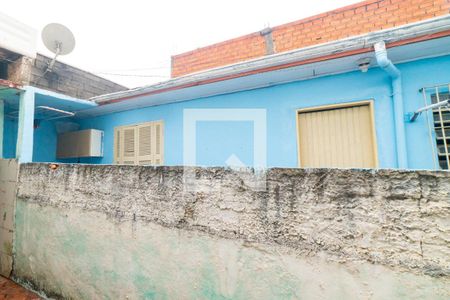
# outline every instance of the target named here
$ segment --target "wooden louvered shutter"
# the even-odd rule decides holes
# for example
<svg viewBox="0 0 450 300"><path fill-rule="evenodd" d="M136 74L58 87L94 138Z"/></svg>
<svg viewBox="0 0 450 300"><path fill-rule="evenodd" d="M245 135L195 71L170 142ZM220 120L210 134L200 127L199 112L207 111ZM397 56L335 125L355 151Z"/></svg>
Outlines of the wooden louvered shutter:
<svg viewBox="0 0 450 300"><path fill-rule="evenodd" d="M163 163L164 146L163 125L163 121L158 121L156 122L150 122L137 125L118 127L114 129L114 163L121 164L152 165L162 165Z"/></svg>
<svg viewBox="0 0 450 300"><path fill-rule="evenodd" d="M164 137L163 130L163 123L161 122L155 122L153 126L154 134L154 141L153 146L154 144L153 151L153 164L158 165L162 165L163 163L164 144L163 137Z"/></svg>
<svg viewBox="0 0 450 300"><path fill-rule="evenodd" d="M121 163L124 164L135 164L136 162L136 152L137 132L136 127L132 126L134 127L127 127L122 130L123 134L121 134L121 139L120 144L122 144L122 150L123 148L122 154L122 158Z"/></svg>
<svg viewBox="0 0 450 300"><path fill-rule="evenodd" d="M121 140L121 129L119 128L115 128L114 133L114 163L116 164L120 164L121 162L121 155L122 151L121 146L122 145Z"/></svg>
<svg viewBox="0 0 450 300"><path fill-rule="evenodd" d="M149 124L137 125L138 147L137 164L142 165L147 165L154 164L152 152L153 144L153 127L151 123L147 123Z"/></svg>

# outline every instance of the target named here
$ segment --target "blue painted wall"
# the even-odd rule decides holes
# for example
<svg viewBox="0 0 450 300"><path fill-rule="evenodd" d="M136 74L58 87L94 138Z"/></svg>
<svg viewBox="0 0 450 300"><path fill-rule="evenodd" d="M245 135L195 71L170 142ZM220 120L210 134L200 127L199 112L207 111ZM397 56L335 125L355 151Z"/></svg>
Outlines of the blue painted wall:
<svg viewBox="0 0 450 300"><path fill-rule="evenodd" d="M3 158L15 158L16 156L16 149L18 129L18 120L13 118L5 117L4 120L3 144Z"/></svg>
<svg viewBox="0 0 450 300"><path fill-rule="evenodd" d="M450 56L446 56L438 58L422 60L409 63L401 64L400 69L403 75L403 85L405 112L409 112L414 111L425 105L423 95L419 90L423 87L429 87L442 84L446 84L450 82ZM434 143L430 143L430 139L426 116L423 114L413 123L406 123L406 137L407 143L409 167L419 169L434 169L432 146L436 150L434 131L431 138ZM431 111L428 117L432 120Z"/></svg>
<svg viewBox="0 0 450 300"><path fill-rule="evenodd" d="M366 73L354 72L236 93L116 113L94 118L79 120L82 129L94 128L105 131L105 154L103 158L84 159L80 162L110 164L113 160L113 130L115 126L126 125L155 120L164 120L165 165L183 165L183 110L187 108L262 108L267 110L267 167L297 167L297 139L295 110L300 108L373 99L375 106L375 117L379 162L380 168L391 168L396 167L395 135L393 119L390 78L378 68L373 68ZM197 126L197 161L199 165L213 166L224 165L226 159L232 154L236 154L245 164L251 164L253 157L252 125L247 122L222 122L200 122ZM423 97L419 91L421 87L450 82L450 56L405 63L397 65L403 74L403 87L406 113L423 106ZM432 147L425 118L421 116L415 123L406 123L406 130L409 166L416 169L434 168L432 153ZM45 152L39 151L35 156L36 161L42 161Z"/></svg>
<svg viewBox="0 0 450 300"><path fill-rule="evenodd" d="M52 162L73 163L77 163L82 161L76 158L72 159L56 159L57 141L57 137L58 133L56 124L62 120L55 120L53 121L40 121L38 126L34 129L33 154L33 162ZM70 122L77 123L71 119ZM63 120L69 120L68 118ZM91 163L96 163L95 161Z"/></svg>
<svg viewBox="0 0 450 300"><path fill-rule="evenodd" d="M93 128L105 131L105 157L98 162L103 163L111 163L113 159L113 127L121 125L130 124L154 120L163 120L165 127L165 165L183 165L183 109L188 108L260 108L267 109L267 166L290 167L297 167L297 146L296 117L295 113L297 109L306 107L371 99L375 99L377 134L384 141L379 143L379 158L381 167L388 167L395 166L393 118L389 79L382 71L376 69L364 74L357 72L280 85L271 87L183 102L117 113L81 121L82 128ZM225 165L223 158L240 151L234 142L235 134L216 134L212 131L207 141L197 139L197 157L209 147L213 147L218 143L236 146L232 149L229 147L214 149L218 152L207 160L202 158L202 165ZM242 141L253 139L248 130L236 133ZM223 131L233 122L222 123Z"/></svg>
<svg viewBox="0 0 450 300"><path fill-rule="evenodd" d="M196 159L197 165L203 166L214 165L223 165L233 154L245 165L250 167L253 163L253 151L254 147L253 140L253 122L249 121L219 121L215 122L203 121L198 121L196 131L196 149ZM216 137L213 142L210 141L212 137Z"/></svg>
<svg viewBox="0 0 450 300"><path fill-rule="evenodd" d="M37 128L34 128L33 135L34 140L33 145L33 161L36 162L77 162L77 160L56 160L56 151L57 135L55 123L51 121L42 121ZM6 117L4 123L3 158L16 158L16 150L18 131L18 120Z"/></svg>
<svg viewBox="0 0 450 300"><path fill-rule="evenodd" d="M34 129L33 156L33 162L53 162L57 161L56 157L56 153L57 137L56 128L54 122L50 121L40 121L38 126Z"/></svg>

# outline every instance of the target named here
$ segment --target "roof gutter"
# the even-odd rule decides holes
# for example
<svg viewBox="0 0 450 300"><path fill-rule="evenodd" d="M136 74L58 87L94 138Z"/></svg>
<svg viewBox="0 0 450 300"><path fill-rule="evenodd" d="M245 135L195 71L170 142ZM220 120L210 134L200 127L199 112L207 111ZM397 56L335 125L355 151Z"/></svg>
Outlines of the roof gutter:
<svg viewBox="0 0 450 300"><path fill-rule="evenodd" d="M90 99L101 105L119 102L129 99L147 95L157 94L172 90L176 90L250 75L333 59L358 54L372 52L373 46L380 41L385 41L388 48L446 36L450 36L450 15L444 16L402 26L353 37L276 54L213 69L176 78L163 82L151 85L114 93L97 96Z"/></svg>
<svg viewBox="0 0 450 300"><path fill-rule="evenodd" d="M401 72L392 62L388 57L385 43L382 41L375 44L375 54L378 65L381 68L391 77L392 93L393 91L392 97L394 109L394 118L396 142L397 160L398 168L403 169L407 169L408 167L407 153L404 120L404 112L402 80Z"/></svg>

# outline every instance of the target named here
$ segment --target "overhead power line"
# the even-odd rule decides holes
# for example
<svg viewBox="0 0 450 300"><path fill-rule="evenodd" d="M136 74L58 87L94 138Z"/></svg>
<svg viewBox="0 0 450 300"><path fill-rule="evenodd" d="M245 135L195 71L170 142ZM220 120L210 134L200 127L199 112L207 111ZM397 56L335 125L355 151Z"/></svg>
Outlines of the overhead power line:
<svg viewBox="0 0 450 300"><path fill-rule="evenodd" d="M170 69L170 66L161 66L159 67L151 67L143 68L125 69L114 69L104 70L100 70L96 73L111 72L127 72L140 71L157 70L166 69Z"/></svg>
<svg viewBox="0 0 450 300"><path fill-rule="evenodd" d="M167 78L170 76L158 75L153 75L135 74L127 74L115 73L99 72L95 72L95 74L104 75L116 76L131 77L145 77L162 78Z"/></svg>

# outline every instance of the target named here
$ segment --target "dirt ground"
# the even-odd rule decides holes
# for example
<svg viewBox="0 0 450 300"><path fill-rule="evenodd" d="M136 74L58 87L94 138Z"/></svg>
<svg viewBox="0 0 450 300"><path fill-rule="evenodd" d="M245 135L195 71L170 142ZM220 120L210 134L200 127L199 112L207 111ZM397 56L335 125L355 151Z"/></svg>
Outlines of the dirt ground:
<svg viewBox="0 0 450 300"><path fill-rule="evenodd" d="M0 300L8 299L9 300L36 300L43 299L36 295L36 294L29 291L19 285L8 279L1 276L0 277Z"/></svg>

